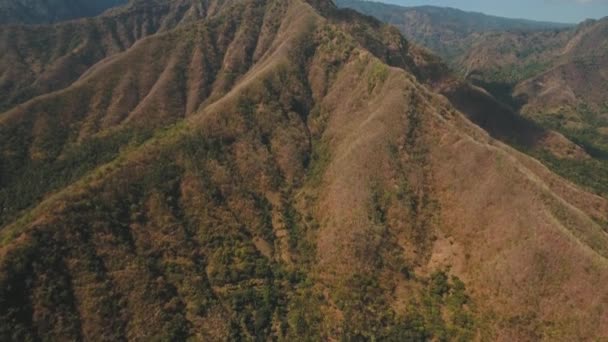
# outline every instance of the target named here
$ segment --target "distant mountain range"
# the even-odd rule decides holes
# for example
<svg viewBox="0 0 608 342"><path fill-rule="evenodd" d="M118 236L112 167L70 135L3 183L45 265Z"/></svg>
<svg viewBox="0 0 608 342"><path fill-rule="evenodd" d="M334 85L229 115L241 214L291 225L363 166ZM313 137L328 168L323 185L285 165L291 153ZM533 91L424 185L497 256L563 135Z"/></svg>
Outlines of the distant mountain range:
<svg viewBox="0 0 608 342"><path fill-rule="evenodd" d="M406 7L370 1L352 0L335 0L336 6L353 9L365 14L373 16L384 22L388 23L397 27L408 37L443 57L449 60L463 54L480 35L488 32L501 31L527 31L543 29L553 29L557 30L572 27L570 24L543 22L519 19L511 19L487 15L480 13L464 11L452 8L428 6Z"/></svg>
<svg viewBox="0 0 608 342"><path fill-rule="evenodd" d="M43 1L35 0L2 0L0 3L0 24L15 24L19 23L28 24L45 24L58 22L72 19L95 16L108 9L125 3L129 0L47 0Z"/></svg>

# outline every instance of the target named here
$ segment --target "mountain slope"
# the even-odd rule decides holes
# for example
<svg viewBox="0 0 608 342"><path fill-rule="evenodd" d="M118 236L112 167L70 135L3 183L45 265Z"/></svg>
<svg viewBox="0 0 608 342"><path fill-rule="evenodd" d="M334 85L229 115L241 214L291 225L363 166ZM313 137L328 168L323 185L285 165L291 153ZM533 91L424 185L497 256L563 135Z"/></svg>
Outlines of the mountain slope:
<svg viewBox="0 0 608 342"><path fill-rule="evenodd" d="M495 140L430 86L440 80L441 67L428 55L407 43L395 30L351 12L336 11L329 2L251 0L216 3L215 14L149 37L100 62L67 88L35 98L0 115L2 163L2 190L36 179L24 171L40 172L38 185L59 174L52 166L66 172L54 187L26 201L21 211L4 214L0 236L0 335L2 340L55 339L136 340L140 339L261 340L293 340L306 336L313 340L365 340L482 339L503 340L604 338L608 332L605 312L608 294L599 284L608 278L608 202L561 179L534 160Z"/></svg>
<svg viewBox="0 0 608 342"><path fill-rule="evenodd" d="M78 0L59 0L43 1L21 0L6 0L0 3L0 25L7 24L46 24L79 18L95 16L110 8L126 3L126 0L98 0L94 1Z"/></svg>
<svg viewBox="0 0 608 342"><path fill-rule="evenodd" d="M607 95L608 88L606 46L608 42L608 19L588 21L573 29L557 33L539 32L528 35L491 35L479 41L475 47L459 62L466 68L469 79L486 87L520 109L521 113L545 127L559 131L585 148L595 159L584 163L575 163L552 158L543 158L556 170L562 174L603 194L608 193L608 183L605 175L608 168L608 120ZM505 54L501 51L512 51Z"/></svg>
<svg viewBox="0 0 608 342"><path fill-rule="evenodd" d="M71 84L97 62L127 49L139 40L153 34L165 31L185 23L214 14L216 2L182 0L167 2L135 1L128 5L110 11L102 16L90 19L58 24L50 28L43 26L8 26L0 27L0 47L5 51L0 58L0 87L4 94L0 100L0 110L4 110L39 95L61 89Z"/></svg>
<svg viewBox="0 0 608 342"><path fill-rule="evenodd" d="M476 103L472 98L484 98L484 90L504 106L492 106L491 112L506 113L512 123L506 125L496 118L490 123L484 123L488 116L484 115L480 121L475 114L469 116L484 128L495 127L514 127L513 120L527 126L526 131L542 130L557 131L583 148L592 158L580 158L580 153L569 153L562 147L561 152L548 154L531 151L527 145L510 139L503 140L540 159L557 172L597 193L608 195L608 179L604 175L608 169L608 122L606 118L606 90L605 63L607 20L589 20L575 27L543 25L518 26L517 22L481 17L477 17L478 24L466 21L476 16L442 9L432 9L426 17L418 13L426 13L424 9L398 7L365 1L346 1L340 2L342 6L356 8L364 13L394 24L403 32L443 55L452 69L483 91L463 100L463 90L444 92L460 110L464 110ZM417 17L426 18L426 22L435 22L430 28ZM481 113L488 112L488 107L478 103L476 107L487 108ZM408 20L403 19L403 13L410 15ZM520 130L506 129L511 132Z"/></svg>

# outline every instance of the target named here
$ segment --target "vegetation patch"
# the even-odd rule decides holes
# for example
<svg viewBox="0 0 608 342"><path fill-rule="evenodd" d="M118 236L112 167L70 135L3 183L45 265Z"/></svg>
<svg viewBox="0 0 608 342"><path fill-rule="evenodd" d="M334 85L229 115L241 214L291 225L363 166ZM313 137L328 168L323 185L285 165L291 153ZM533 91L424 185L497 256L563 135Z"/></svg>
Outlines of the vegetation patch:
<svg viewBox="0 0 608 342"><path fill-rule="evenodd" d="M559 158L549 153L528 151L527 152L540 160L552 170L561 176L570 180L586 188L590 191L605 197L608 196L608 138L597 130L604 124L606 120L586 106L580 106L577 110L583 120L583 127L578 129L569 128L562 123L558 121L548 119L549 115L536 115L535 118L542 126L558 131L583 148L592 157L591 159L579 160L563 158Z"/></svg>
<svg viewBox="0 0 608 342"><path fill-rule="evenodd" d="M313 148L311 158L308 167L307 183L313 187L317 187L321 185L324 175L330 163L331 159L331 153L328 144L322 140L318 140L313 142Z"/></svg>
<svg viewBox="0 0 608 342"><path fill-rule="evenodd" d="M53 158L47 158L40 160L31 160L26 151L19 151L19 146L14 146L10 141L0 141L0 145L13 152L10 156L3 158L0 168L0 226L7 224L21 211L39 203L46 194L71 184L99 166L117 158L123 149L140 145L152 135L148 133L129 130L124 130L102 137L94 137L77 144L68 145L62 153L63 146L56 145L45 147L45 151L57 150ZM5 139L10 139L11 134L1 135Z"/></svg>
<svg viewBox="0 0 608 342"><path fill-rule="evenodd" d="M419 278L415 280L421 285L417 292L413 294L411 301L404 313L397 313L388 304L385 289L381 287L377 276L371 275L356 275L349 279L343 290L338 291L335 295L335 299L338 306L344 313L344 324L341 340L346 341L376 340L397 341L419 341L423 340L454 341L469 341L473 339L477 330L473 305L466 291L465 284L456 277L450 277L444 272L434 272L429 278Z"/></svg>
<svg viewBox="0 0 608 342"><path fill-rule="evenodd" d="M387 65L378 60L374 59L368 77L368 92L370 93L378 86L385 82L389 74L389 70Z"/></svg>

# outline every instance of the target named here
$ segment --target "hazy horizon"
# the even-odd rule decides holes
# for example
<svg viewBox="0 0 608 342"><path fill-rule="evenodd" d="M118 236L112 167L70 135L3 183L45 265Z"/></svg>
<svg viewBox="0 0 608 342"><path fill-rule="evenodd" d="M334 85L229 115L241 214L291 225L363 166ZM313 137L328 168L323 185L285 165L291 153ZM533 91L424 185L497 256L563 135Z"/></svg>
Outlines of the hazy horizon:
<svg viewBox="0 0 608 342"><path fill-rule="evenodd" d="M588 19L598 19L608 16L608 0L512 0L507 2L496 0L373 0L377 1L405 6L420 6L429 5L436 6L451 7L467 11L481 12L485 14L511 18L568 23L578 23Z"/></svg>

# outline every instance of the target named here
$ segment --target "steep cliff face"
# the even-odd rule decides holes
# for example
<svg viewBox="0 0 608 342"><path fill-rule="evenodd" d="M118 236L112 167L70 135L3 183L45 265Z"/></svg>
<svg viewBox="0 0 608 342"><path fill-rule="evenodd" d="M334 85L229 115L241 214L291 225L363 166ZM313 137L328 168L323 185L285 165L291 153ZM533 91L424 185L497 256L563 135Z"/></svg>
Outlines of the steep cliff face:
<svg viewBox="0 0 608 342"><path fill-rule="evenodd" d="M464 85L448 84L442 65L427 53L408 43L393 29L323 1L246 0L201 2L204 13L164 30L159 29L103 58L61 87L17 105L0 115L0 336L1 340L76 339L109 340L169 339L232 340L291 340L305 336L311 340L495 339L499 340L603 338L608 332L606 290L599 286L608 276L608 202L565 181L534 160L494 138L509 139L470 121L485 117L483 107L472 110L464 104L458 109L434 88L464 100L470 97L456 92Z"/></svg>

